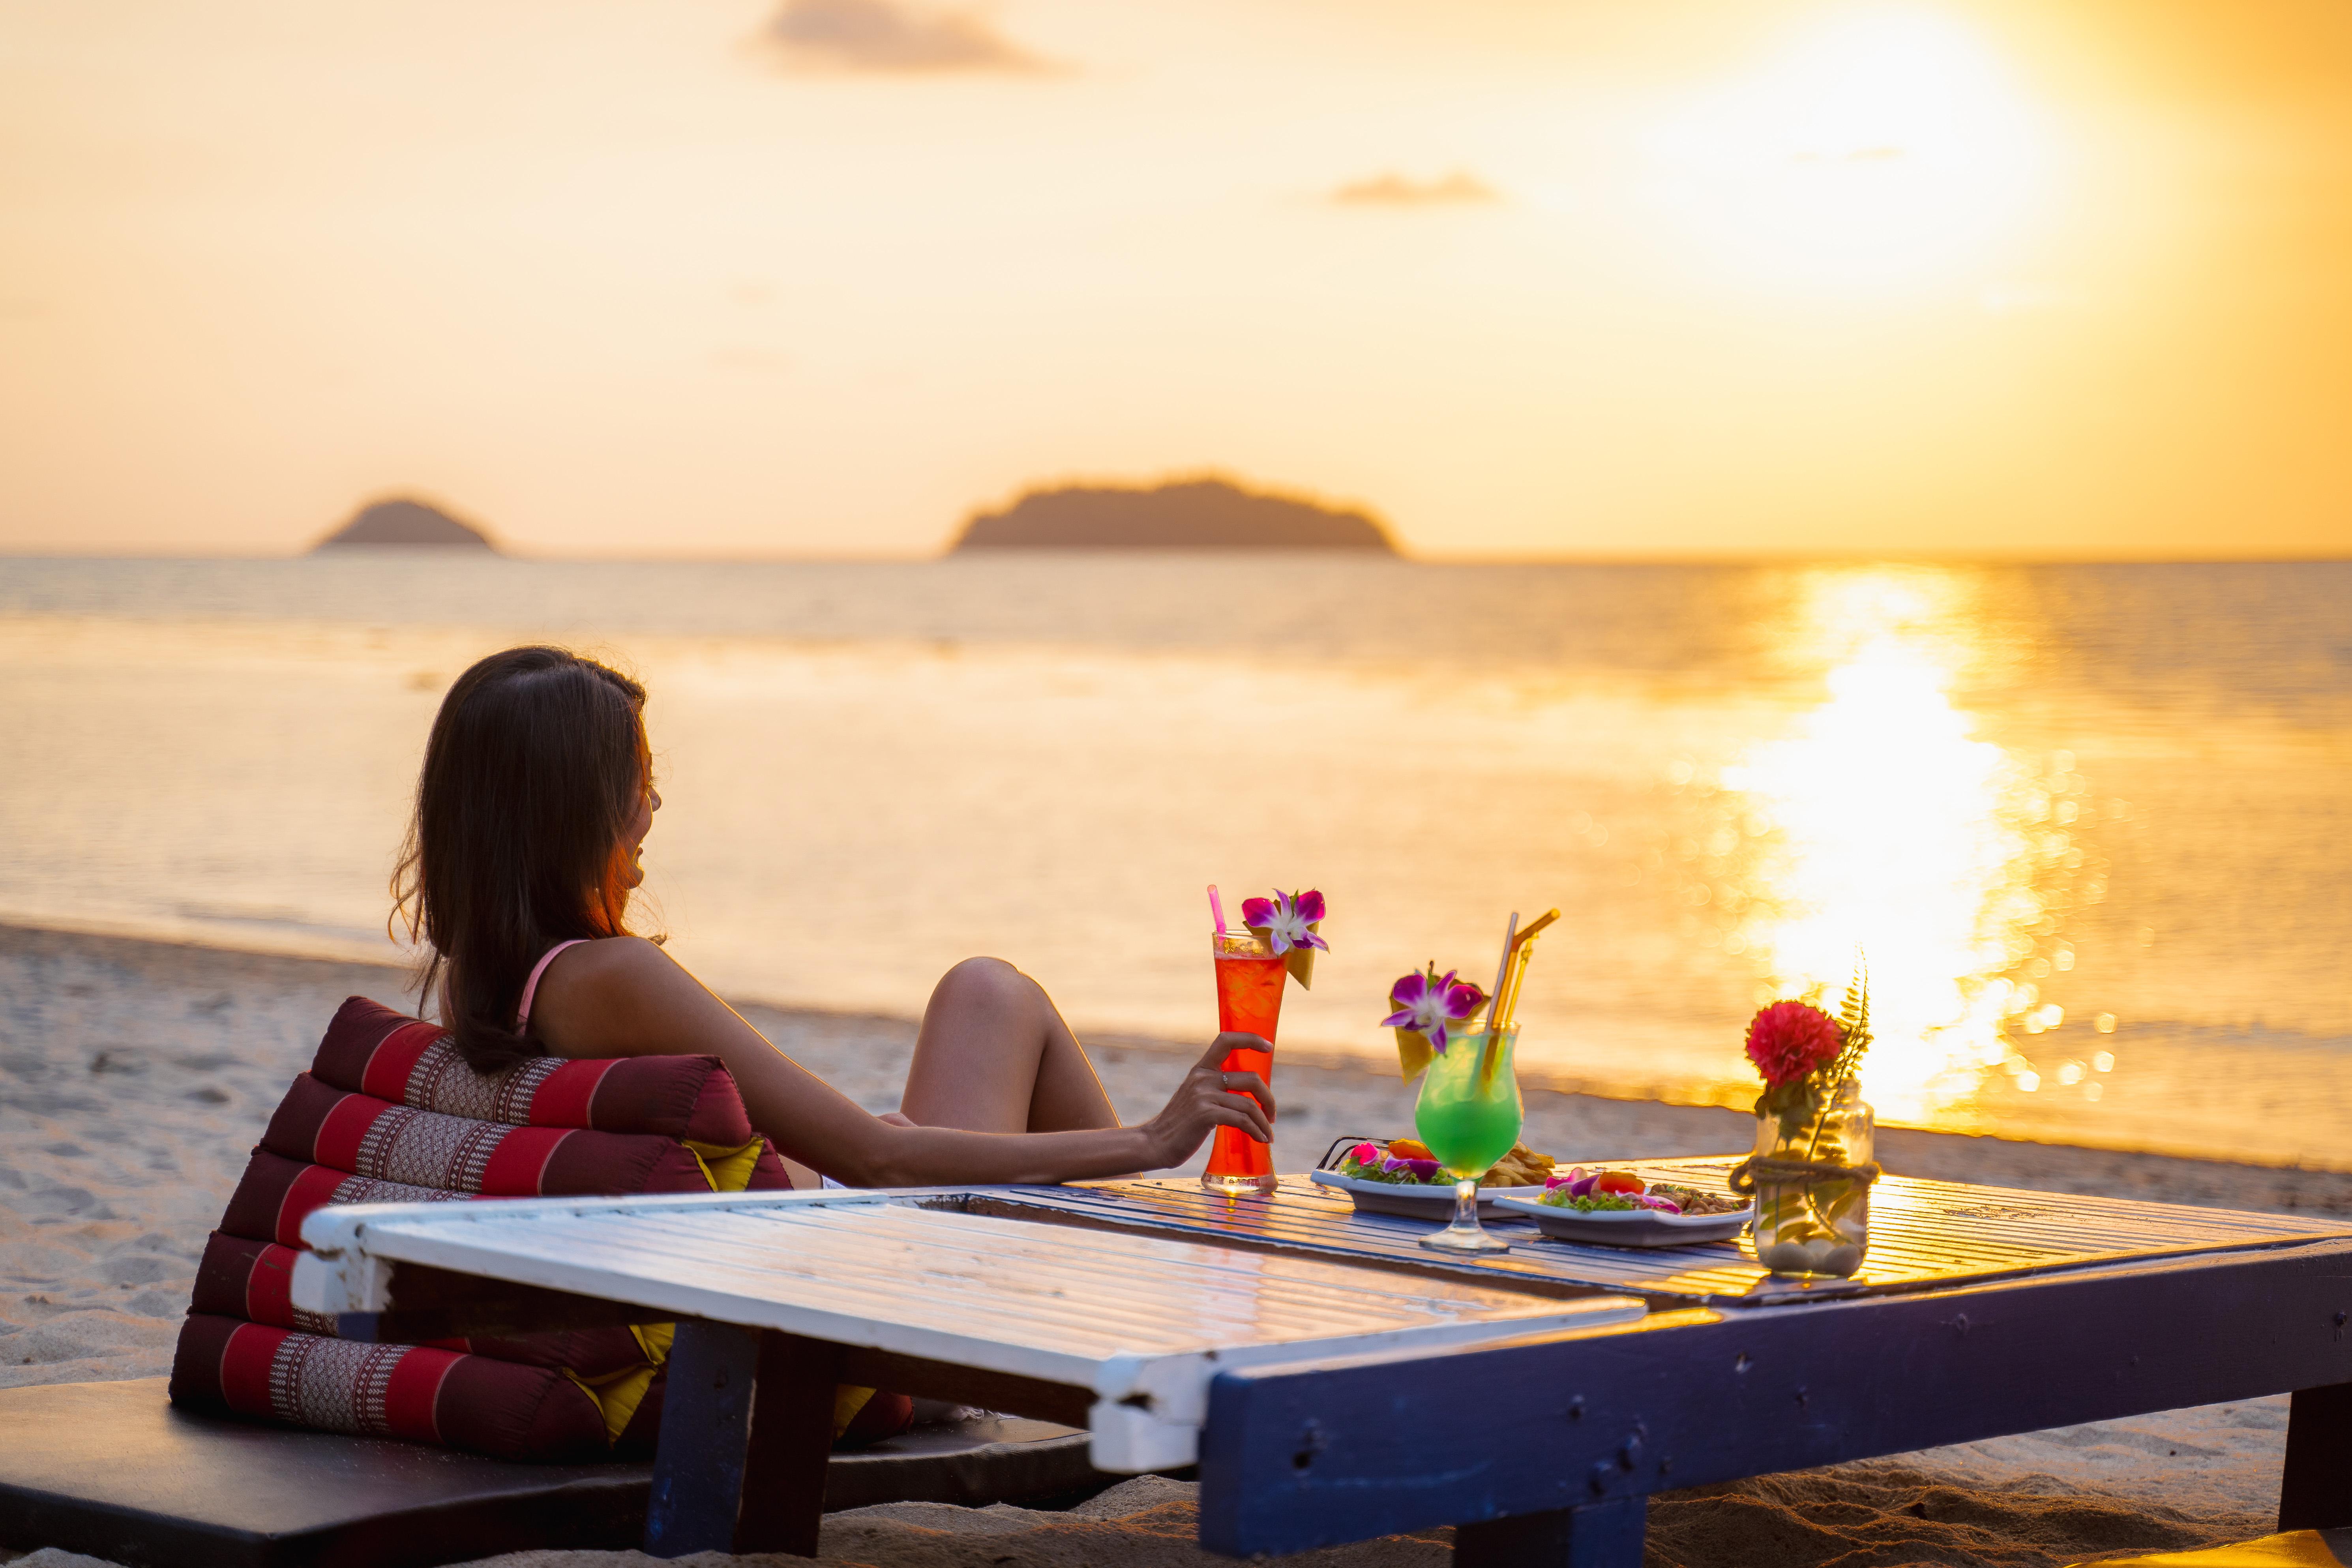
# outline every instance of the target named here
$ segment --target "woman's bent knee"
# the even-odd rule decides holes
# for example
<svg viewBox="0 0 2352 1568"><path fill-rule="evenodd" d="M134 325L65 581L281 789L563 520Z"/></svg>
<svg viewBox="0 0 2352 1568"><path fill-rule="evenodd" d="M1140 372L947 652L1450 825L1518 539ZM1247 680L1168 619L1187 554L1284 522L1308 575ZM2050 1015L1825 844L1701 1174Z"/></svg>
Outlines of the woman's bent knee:
<svg viewBox="0 0 2352 1568"><path fill-rule="evenodd" d="M1034 1005L1044 994L1035 982L1004 960L982 956L965 959L949 969L934 989L933 1005L944 1002L954 1005L998 1007Z"/></svg>

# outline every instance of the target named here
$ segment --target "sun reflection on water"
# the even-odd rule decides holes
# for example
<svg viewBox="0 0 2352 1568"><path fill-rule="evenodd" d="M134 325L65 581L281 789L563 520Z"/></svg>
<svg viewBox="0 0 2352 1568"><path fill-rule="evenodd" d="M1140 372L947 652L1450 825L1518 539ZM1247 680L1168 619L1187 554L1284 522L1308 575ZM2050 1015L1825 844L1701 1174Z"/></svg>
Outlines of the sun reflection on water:
<svg viewBox="0 0 2352 1568"><path fill-rule="evenodd" d="M1951 695L1969 662L1981 657L1963 585L1946 575L1882 572L1824 573L1806 582L1791 657L1824 666L1827 698L1783 738L1757 745L1722 774L1723 798L1748 847L1738 897L1744 918L1725 941L1748 953L1759 974L1759 999L1817 990L1833 1010L1858 952L1867 954L1876 1040L1865 1068L1866 1089L1884 1115L1906 1121L1934 1118L1972 1097L1990 1072L2006 1068L2016 1089L2035 1092L2040 1078L2010 1041L2012 1032L2038 1033L2063 1021L2063 1012L2041 1000L2032 973L2071 956L2056 938L2063 900L2050 873L2082 862L2062 823L2073 807L2053 798L2048 773L1976 734L1977 721ZM2073 760L2060 753L2049 767L2070 773Z"/></svg>

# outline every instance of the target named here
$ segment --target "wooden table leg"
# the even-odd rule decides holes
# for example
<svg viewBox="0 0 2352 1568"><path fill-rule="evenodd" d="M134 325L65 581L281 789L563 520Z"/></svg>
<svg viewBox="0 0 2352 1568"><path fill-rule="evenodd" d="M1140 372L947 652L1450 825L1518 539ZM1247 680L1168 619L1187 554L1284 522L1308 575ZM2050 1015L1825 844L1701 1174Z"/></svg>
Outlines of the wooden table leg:
<svg viewBox="0 0 2352 1568"><path fill-rule="evenodd" d="M815 1555L833 1432L834 1396L842 1346L799 1337L688 1319L679 1322L672 1348L644 1539L646 1554L669 1559L705 1551Z"/></svg>
<svg viewBox="0 0 2352 1568"><path fill-rule="evenodd" d="M666 1389L644 1537L646 1553L661 1559L732 1548L749 1441L752 1399L761 1346L756 1331L706 1321L679 1321L667 1367Z"/></svg>
<svg viewBox="0 0 2352 1568"><path fill-rule="evenodd" d="M834 1437L834 1405L842 1346L770 1331L761 1334L749 1450L733 1542L735 1552L784 1552L805 1557L816 1556L829 1456Z"/></svg>
<svg viewBox="0 0 2352 1568"><path fill-rule="evenodd" d="M1633 1495L1579 1508L1517 1516L1456 1527L1454 1561L1457 1568L1640 1568L1643 1560L1647 1498Z"/></svg>
<svg viewBox="0 0 2352 1568"><path fill-rule="evenodd" d="M2352 1526L2352 1383L2303 1389L2293 1394L2282 1484L2279 1525L2281 1531Z"/></svg>

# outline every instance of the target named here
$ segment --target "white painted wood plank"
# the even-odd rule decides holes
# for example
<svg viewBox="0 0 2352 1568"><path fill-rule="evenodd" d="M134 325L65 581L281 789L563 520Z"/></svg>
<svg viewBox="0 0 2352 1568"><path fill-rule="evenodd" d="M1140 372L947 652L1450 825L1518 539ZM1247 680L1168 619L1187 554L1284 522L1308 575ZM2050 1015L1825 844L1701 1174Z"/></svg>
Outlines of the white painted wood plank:
<svg viewBox="0 0 2352 1568"><path fill-rule="evenodd" d="M1538 1315L1554 1309L1542 1300L1472 1287L1422 1282L1349 1268L1243 1251L1014 1221L895 1209L875 1213L797 1215L780 1226L775 1216L709 1216L686 1227L664 1215L633 1224L625 1244L634 1256L623 1265L641 1273L656 1268L724 1268L755 1289L782 1276L820 1298L840 1297L854 1310L894 1313L929 1303L935 1315L959 1316L982 1301L1020 1303L1024 1327L1120 1350L1202 1348L1197 1336L1171 1321L1171 1291L1181 1291L1185 1316L1228 1342L1270 1324L1276 1339L1297 1339L1310 1323L1319 1331L1375 1331L1444 1318ZM555 1226L531 1247L542 1255L598 1243L576 1228Z"/></svg>
<svg viewBox="0 0 2352 1568"><path fill-rule="evenodd" d="M293 1286L297 1304L325 1312L383 1310L397 1264L419 1264L1091 1389L1092 1462L1105 1470L1141 1472L1195 1459L1210 1382L1222 1368L1311 1357L1454 1348L1544 1332L1603 1330L1644 1315L1640 1300L1614 1296L1559 1300L1319 1259L919 1206L904 1194L812 1194L355 1206L309 1215Z"/></svg>
<svg viewBox="0 0 2352 1568"><path fill-rule="evenodd" d="M1144 1367L1157 1359L1206 1357L1219 1363L1448 1344L1633 1319L1640 1303L1609 1297L1561 1301L1344 1265L1150 1237L885 1204L861 1194L858 1202L677 1206L606 1199L593 1213L554 1205L478 1205L451 1224L452 1205L346 1210L330 1239L372 1258L410 1261L1088 1387L1109 1398L1133 1391ZM382 1301L320 1300L321 1310L374 1310Z"/></svg>

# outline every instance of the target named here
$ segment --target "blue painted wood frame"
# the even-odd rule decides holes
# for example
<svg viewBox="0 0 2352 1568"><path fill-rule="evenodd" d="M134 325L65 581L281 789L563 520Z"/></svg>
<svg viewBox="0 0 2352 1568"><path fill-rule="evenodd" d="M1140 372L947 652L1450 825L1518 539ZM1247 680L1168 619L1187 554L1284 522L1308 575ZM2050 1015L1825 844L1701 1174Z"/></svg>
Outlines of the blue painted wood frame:
<svg viewBox="0 0 2352 1568"><path fill-rule="evenodd" d="M1934 1293L1718 1313L1702 1309L1655 1314L1641 1325L1432 1355L1370 1356L1227 1372L1213 1381L1202 1447L1202 1544L1226 1554L1282 1553L1408 1531L1590 1508L1658 1491L2099 1419L2352 1383L2352 1244L2326 1242L2143 1267L2097 1269ZM2352 1525L2352 1472L2339 1471L2307 1489L2301 1526ZM2323 1443L2347 1447L2341 1402L2290 1437L2289 1474Z"/></svg>
<svg viewBox="0 0 2352 1568"><path fill-rule="evenodd" d="M844 1353L838 1345L792 1335L689 1319L679 1321L671 1352L644 1538L646 1554L667 1559L706 1551L815 1555L833 1430L835 1377Z"/></svg>
<svg viewBox="0 0 2352 1568"><path fill-rule="evenodd" d="M690 1319L678 1321L667 1366L666 1390L644 1537L646 1554L664 1559L731 1549L746 1465L760 1349L758 1331Z"/></svg>

